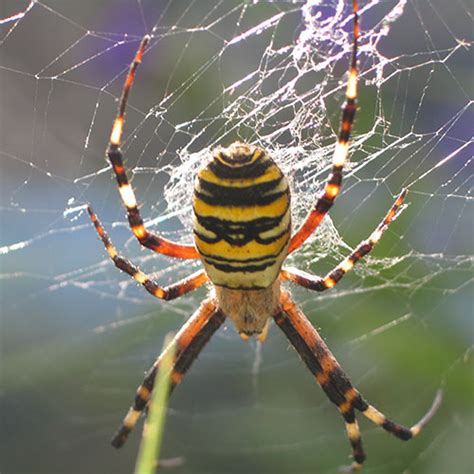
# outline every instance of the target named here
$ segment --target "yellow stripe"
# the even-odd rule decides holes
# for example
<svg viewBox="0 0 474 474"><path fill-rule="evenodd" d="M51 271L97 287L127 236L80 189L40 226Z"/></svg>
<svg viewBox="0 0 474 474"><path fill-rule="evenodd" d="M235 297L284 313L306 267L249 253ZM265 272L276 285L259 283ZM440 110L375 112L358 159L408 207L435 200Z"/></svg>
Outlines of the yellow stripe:
<svg viewBox="0 0 474 474"><path fill-rule="evenodd" d="M283 214L288 206L289 200L287 195L283 195L271 204L255 207L226 207L206 204L195 196L194 199L194 210L197 215L204 217L214 217L223 220L235 222L246 222L255 219L265 217L277 217Z"/></svg>
<svg viewBox="0 0 474 474"><path fill-rule="evenodd" d="M123 202L125 206L129 209L133 208L137 206L137 203L134 192L132 188L129 184L124 184L120 186L119 187L119 192L121 196Z"/></svg>
<svg viewBox="0 0 474 474"><path fill-rule="evenodd" d="M125 417L123 421L123 425L128 428L130 429L134 427L137 421L141 415L141 412L136 410L132 408L130 408L130 409Z"/></svg>
<svg viewBox="0 0 474 474"><path fill-rule="evenodd" d="M264 239L268 239L274 237L279 234L285 231L290 229L291 215L290 209L288 209L286 213L278 225L267 231L259 233L259 238Z"/></svg>
<svg viewBox="0 0 474 474"><path fill-rule="evenodd" d="M278 275L278 271L281 265L281 260L287 255L283 253L283 257L278 260L274 265L255 273L245 272L238 272L226 273L215 268L211 265L207 265L206 268L211 280L216 284L222 286L239 289L244 288L253 288L257 287L262 288L268 288L275 280L275 275Z"/></svg>
<svg viewBox="0 0 474 474"><path fill-rule="evenodd" d="M242 262L234 261L228 263L228 264L235 268L237 272L239 268L244 268L250 265L263 265L269 263L271 263L280 258L279 257L278 255L275 259L275 257L269 257L265 259L260 260L257 262L250 262L240 261ZM206 263L213 264L227 264L227 262L222 262L221 260L215 259L211 257L206 257Z"/></svg>
<svg viewBox="0 0 474 474"><path fill-rule="evenodd" d="M345 163L348 155L349 143L346 141L338 141L333 155L333 166L340 167L344 166Z"/></svg>
<svg viewBox="0 0 474 474"><path fill-rule="evenodd" d="M202 241L196 234L195 237L196 245L199 251L205 254L232 259L239 259L258 258L281 252L289 239L289 232L287 232L279 239L269 244L260 244L254 241L252 241L245 245L239 246L232 245L225 241L221 241L212 244Z"/></svg>
<svg viewBox="0 0 474 474"><path fill-rule="evenodd" d="M115 120L111 134L110 141L112 145L118 145L120 144L123 127L124 120L123 117L119 117Z"/></svg>
<svg viewBox="0 0 474 474"><path fill-rule="evenodd" d="M139 271L132 275L135 280L136 281L141 284L144 284L148 279L146 275L143 272Z"/></svg>
<svg viewBox="0 0 474 474"><path fill-rule="evenodd" d="M354 266L354 262L349 258L347 258L337 267L339 268L345 273L346 273L351 270Z"/></svg>
<svg viewBox="0 0 474 474"><path fill-rule="evenodd" d="M351 441L355 441L360 440L360 430L357 421L355 421L351 423L346 423L346 429L348 436Z"/></svg>
<svg viewBox="0 0 474 474"><path fill-rule="evenodd" d="M355 99L357 96L357 70L353 67L350 72L347 86L346 95L348 99Z"/></svg>
<svg viewBox="0 0 474 474"><path fill-rule="evenodd" d="M369 406L366 410L362 412L365 416L376 424L380 426L385 422L386 418L385 416L372 406L369 405Z"/></svg>

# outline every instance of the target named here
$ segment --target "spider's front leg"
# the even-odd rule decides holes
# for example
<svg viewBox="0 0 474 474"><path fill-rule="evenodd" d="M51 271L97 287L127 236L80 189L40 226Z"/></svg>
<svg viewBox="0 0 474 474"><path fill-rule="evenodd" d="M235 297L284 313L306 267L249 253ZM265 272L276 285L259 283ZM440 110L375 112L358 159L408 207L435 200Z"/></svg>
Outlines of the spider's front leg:
<svg viewBox="0 0 474 474"><path fill-rule="evenodd" d="M401 425L391 420L367 402L352 384L327 346L322 338L303 313L295 304L288 293L283 291L280 300L282 311L274 317L275 322L285 334L328 397L338 408L346 423L346 429L352 448L354 461L351 467L352 470L359 470L365 458L359 427L355 418L354 409L358 410L371 421L393 435L403 440L408 440L416 436L435 414L441 403L442 397L441 390L437 393L430 409L417 423L410 428Z"/></svg>
<svg viewBox="0 0 474 474"><path fill-rule="evenodd" d="M281 272L280 275L283 280L287 280L309 289L317 291L324 291L333 287L338 283L343 276L353 268L355 264L371 251L378 242L396 215L406 196L407 191L405 188L398 197L393 205L382 221L367 239L361 242L354 251L337 266L324 277L320 277L294 268L284 267Z"/></svg>
<svg viewBox="0 0 474 474"><path fill-rule="evenodd" d="M353 0L353 43L351 60L349 68L349 76L346 91L346 101L343 109L341 122L336 145L333 156L332 171L327 181L322 195L318 198L314 207L310 212L302 226L293 236L289 244L288 253L292 252L301 246L319 225L332 206L341 188L342 176L342 172L349 153L349 141L356 110L357 92L357 80L358 76L357 61L358 40L360 31L358 13L359 6L357 0Z"/></svg>
<svg viewBox="0 0 474 474"><path fill-rule="evenodd" d="M171 385L170 390L174 389L181 381L185 374L211 337L224 322L225 316L216 306L215 299L209 298L202 303L200 307L174 337L172 344L176 349L171 375ZM124 419L121 426L112 439L112 446L119 448L124 444L150 399L158 369L166 348L147 373L144 380L137 390L134 402Z"/></svg>
<svg viewBox="0 0 474 474"><path fill-rule="evenodd" d="M159 253L173 257L187 259L197 259L199 256L194 246L178 244L157 235L147 230L140 213L134 191L128 180L120 147L125 117L125 113L128 97L135 78L136 70L141 62L146 47L150 39L147 35L142 41L131 65L124 84L117 115L114 122L107 151L107 155L114 171L118 185L120 195L127 212L129 224L134 235L143 246Z"/></svg>

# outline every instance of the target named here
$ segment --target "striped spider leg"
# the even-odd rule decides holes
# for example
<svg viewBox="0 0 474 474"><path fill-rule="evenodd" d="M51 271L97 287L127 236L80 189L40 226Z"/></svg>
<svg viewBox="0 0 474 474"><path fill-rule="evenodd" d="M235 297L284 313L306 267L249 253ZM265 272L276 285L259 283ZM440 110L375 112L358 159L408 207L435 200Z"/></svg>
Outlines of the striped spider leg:
<svg viewBox="0 0 474 474"><path fill-rule="evenodd" d="M420 420L410 428L401 425L391 420L367 402L352 384L319 334L303 313L292 300L288 292L282 292L280 300L282 310L274 316L274 320L287 337L328 397L338 408L345 421L347 434L352 447L353 463L347 470L356 471L361 468L365 458L360 431L355 415L355 410L359 411L371 421L385 430L402 440L408 440L416 436L435 414L441 403L442 393L438 391L430 408Z"/></svg>
<svg viewBox="0 0 474 474"><path fill-rule="evenodd" d="M201 304L201 306L176 335L173 342L177 348L173 364L171 378L171 390L177 385L215 331L221 326L225 319L224 315L217 307L214 299L210 298ZM136 267L133 263L119 255L117 250L114 246L92 208L88 205L88 212L98 234L116 267L128 274L154 296L160 299L169 300L177 298L191 291L200 287L208 281L208 277L204 270L200 270L180 281L167 287L162 287ZM158 368L164 353L162 353L147 373L143 382L137 390L134 402L112 440L112 445L117 448L121 447L127 439L128 435L135 425L140 415L147 405L150 398Z"/></svg>
<svg viewBox="0 0 474 474"><path fill-rule="evenodd" d="M131 262L120 255L110 239L98 218L90 206L88 206L87 210L98 234L104 245L107 252L117 268L128 274L151 294L157 298L167 300L172 300L204 285L209 280L204 270L200 270L170 286L166 287L159 286L155 281L138 269L138 267Z"/></svg>
<svg viewBox="0 0 474 474"><path fill-rule="evenodd" d="M225 321L225 316L217 307L215 299L211 297L201 303L200 307L182 327L171 342L176 348L171 374L171 391L179 384L187 371L211 337ZM142 383L137 389L135 399L120 427L112 439L112 446L119 448L124 444L150 399L159 365L166 351L166 348L148 371Z"/></svg>
<svg viewBox="0 0 474 474"><path fill-rule="evenodd" d="M378 242L396 215L405 198L407 191L403 190L387 214L377 227L368 238L360 243L355 250L338 265L324 277L320 277L295 268L285 267L281 270L280 276L283 280L287 280L309 289L317 291L324 291L333 287L340 281L343 276L353 268L355 264L371 251Z"/></svg>
<svg viewBox="0 0 474 474"><path fill-rule="evenodd" d="M126 108L128 97L135 78L136 70L142 59L146 47L150 39L150 36L145 36L141 42L140 46L131 65L124 84L117 115L114 122L107 151L107 155L115 173L121 199L127 211L128 220L133 233L141 245L156 252L173 257L185 259L197 259L199 256L194 246L178 244L163 238L147 230L144 225L133 189L127 178L120 147Z"/></svg>
<svg viewBox="0 0 474 474"><path fill-rule="evenodd" d="M346 92L346 101L343 109L341 123L337 141L333 156L332 169L331 173L327 181L322 195L318 198L314 207L308 215L305 221L298 231L292 236L288 250L289 254L301 246L319 225L322 220L332 206L336 198L340 191L342 179L342 171L348 156L350 134L351 132L356 110L357 90L357 79L358 75L357 64L357 60L358 40L360 31L358 15L358 0L352 0L353 12L353 44L351 60L349 68L349 74Z"/></svg>

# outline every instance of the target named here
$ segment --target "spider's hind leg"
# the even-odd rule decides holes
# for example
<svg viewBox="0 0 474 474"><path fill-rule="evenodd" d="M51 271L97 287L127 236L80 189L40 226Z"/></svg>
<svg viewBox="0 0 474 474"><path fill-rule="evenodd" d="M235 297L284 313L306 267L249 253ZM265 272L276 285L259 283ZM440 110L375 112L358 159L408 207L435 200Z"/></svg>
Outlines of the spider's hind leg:
<svg viewBox="0 0 474 474"><path fill-rule="evenodd" d="M352 386L335 359L325 345L319 345L320 338L316 331L304 316L304 320L294 320L292 309L298 310L294 303L289 299L289 295L285 294L282 297L282 311L274 316L275 322L285 334L303 361L314 376L328 397L338 408L345 422L346 430L352 449L352 456L354 460L351 466L342 468L346 471L354 471L360 469L366 457L362 444L360 430L355 415L355 411L351 400L346 397Z"/></svg>
<svg viewBox="0 0 474 474"><path fill-rule="evenodd" d="M328 397L338 408L346 423L346 430L351 444L354 461L350 469L355 470L360 469L365 458L359 428L355 419L354 410L358 410L370 420L390 433L403 440L407 440L416 436L435 414L441 403L441 392L438 392L431 407L421 420L410 428L405 427L389 419L366 401L352 384L327 346L322 338L303 313L295 304L288 293L283 291L280 298L281 312L274 316L275 322L285 334Z"/></svg>
<svg viewBox="0 0 474 474"><path fill-rule="evenodd" d="M172 344L176 346L176 351L171 374L171 391L179 384L187 371L211 337L224 322L225 316L217 308L214 300L210 298L202 303L200 307L174 337ZM135 399L120 427L113 437L111 442L114 447L119 448L124 444L150 399L157 372L164 353L157 358L157 359L146 375L143 382L137 389Z"/></svg>

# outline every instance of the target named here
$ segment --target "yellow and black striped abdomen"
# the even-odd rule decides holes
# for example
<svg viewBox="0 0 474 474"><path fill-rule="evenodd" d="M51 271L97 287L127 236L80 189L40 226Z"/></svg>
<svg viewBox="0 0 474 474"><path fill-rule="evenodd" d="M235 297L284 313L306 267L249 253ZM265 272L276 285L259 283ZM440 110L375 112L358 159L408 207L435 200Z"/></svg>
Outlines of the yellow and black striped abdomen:
<svg viewBox="0 0 474 474"><path fill-rule="evenodd" d="M211 281L216 285L237 289L253 289L270 287L277 277L286 254L291 231L290 194L287 179L271 158L261 149L237 142L226 148L218 148L214 150L212 160L198 173L195 184L193 201L194 215L194 234L196 246Z"/></svg>

